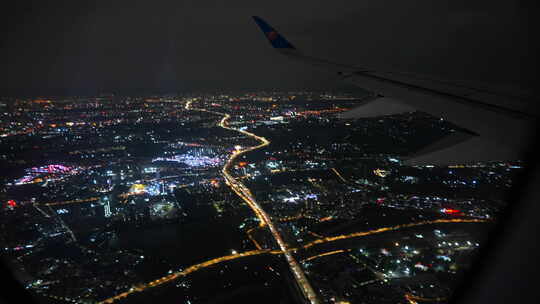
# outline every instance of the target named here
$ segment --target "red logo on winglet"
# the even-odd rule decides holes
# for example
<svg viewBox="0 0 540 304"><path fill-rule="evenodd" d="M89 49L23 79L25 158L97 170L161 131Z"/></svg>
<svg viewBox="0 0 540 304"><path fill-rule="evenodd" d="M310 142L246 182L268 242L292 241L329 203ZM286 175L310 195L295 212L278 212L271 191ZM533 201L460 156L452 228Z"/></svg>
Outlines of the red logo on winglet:
<svg viewBox="0 0 540 304"><path fill-rule="evenodd" d="M268 32L267 35L268 39L271 40L275 40L278 36L278 34L274 31L270 31L272 32Z"/></svg>

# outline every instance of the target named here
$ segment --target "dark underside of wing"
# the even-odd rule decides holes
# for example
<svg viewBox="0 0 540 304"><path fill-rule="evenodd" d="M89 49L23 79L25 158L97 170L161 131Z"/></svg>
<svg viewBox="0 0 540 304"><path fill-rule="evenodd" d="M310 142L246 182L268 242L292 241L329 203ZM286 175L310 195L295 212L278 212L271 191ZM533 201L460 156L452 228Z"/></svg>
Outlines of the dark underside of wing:
<svg viewBox="0 0 540 304"><path fill-rule="evenodd" d="M520 160L530 141L535 121L535 114L531 109L527 109L527 104L521 99L515 99L502 97L493 93L478 92L471 88L464 89L460 87L455 88L448 84L442 86L438 83L425 80L419 81L402 76L396 81L378 76L373 78L368 75L362 74L347 77L357 85L377 93L377 97L362 103L354 109L340 116L344 118L355 118L370 117L408 112L419 110L444 119L475 134L456 132L410 155L404 163L412 165L420 165L429 164L434 165L467 164L480 162Z"/></svg>

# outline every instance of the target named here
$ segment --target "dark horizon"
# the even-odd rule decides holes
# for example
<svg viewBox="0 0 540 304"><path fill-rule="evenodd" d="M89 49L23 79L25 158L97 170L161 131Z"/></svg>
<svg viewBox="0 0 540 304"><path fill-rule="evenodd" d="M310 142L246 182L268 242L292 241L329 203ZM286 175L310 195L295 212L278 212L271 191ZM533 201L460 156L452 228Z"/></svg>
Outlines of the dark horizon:
<svg viewBox="0 0 540 304"><path fill-rule="evenodd" d="M340 62L439 76L443 78L486 82L498 87L535 88L534 53L531 46L530 12L528 3L509 1L494 3L485 1L437 3L430 1L399 3L383 1L360 1L342 6L320 1L287 3L276 1L256 5L250 1L235 2L234 6L208 1L189 2L166 1L156 3L96 2L83 6L69 1L55 7L38 2L19 2L3 7L0 18L4 36L0 46L0 65L4 69L0 81L0 95L45 95L56 94L69 95L105 91L139 92L143 91L174 92L253 88L348 88L339 78L323 69L289 61L271 48L251 18L254 14L263 17L303 52Z"/></svg>
<svg viewBox="0 0 540 304"><path fill-rule="evenodd" d="M86 97L107 96L111 95L120 96L180 96L198 94L213 94L222 93L241 94L249 92L285 92L289 91L296 92L300 91L313 92L351 93L367 93L367 91L355 86L344 84L343 86L310 88L293 87L283 88L272 87L260 88L236 88L232 89L222 88L213 88L190 90L183 90L160 88L128 89L102 89L34 89L35 90L21 89L5 90L0 92L0 98L35 98L74 97Z"/></svg>

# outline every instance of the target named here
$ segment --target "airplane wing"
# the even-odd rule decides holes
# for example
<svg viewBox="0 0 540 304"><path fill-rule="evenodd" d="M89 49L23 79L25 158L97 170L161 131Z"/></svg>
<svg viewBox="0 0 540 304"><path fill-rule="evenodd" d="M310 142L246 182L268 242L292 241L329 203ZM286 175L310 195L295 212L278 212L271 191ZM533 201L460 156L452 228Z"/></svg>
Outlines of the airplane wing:
<svg viewBox="0 0 540 304"><path fill-rule="evenodd" d="M282 54L294 59L335 71L345 80L374 93L372 98L361 103L359 107L340 115L344 118L370 117L419 110L447 120L476 134L475 136L453 134L406 158L405 163L411 165L433 165L466 164L488 161L506 161L522 159L524 150L529 142L539 113L533 108L534 104L530 97L498 91L491 88L476 86L461 82L444 80L418 74L378 70L370 68L347 65L307 55L297 49L279 33L261 18L254 16L253 18L273 47Z"/></svg>

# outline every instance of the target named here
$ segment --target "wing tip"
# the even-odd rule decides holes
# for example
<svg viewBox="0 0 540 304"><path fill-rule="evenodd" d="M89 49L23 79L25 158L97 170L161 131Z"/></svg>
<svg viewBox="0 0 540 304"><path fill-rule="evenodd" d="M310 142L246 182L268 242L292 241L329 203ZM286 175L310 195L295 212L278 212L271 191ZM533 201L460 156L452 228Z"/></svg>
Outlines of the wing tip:
<svg viewBox="0 0 540 304"><path fill-rule="evenodd" d="M281 49L294 49L296 48L262 18L254 15L252 17L255 22L259 27L268 40L274 48Z"/></svg>

